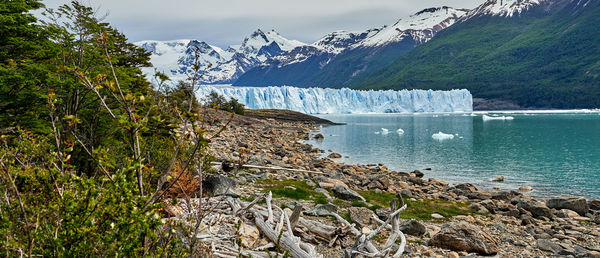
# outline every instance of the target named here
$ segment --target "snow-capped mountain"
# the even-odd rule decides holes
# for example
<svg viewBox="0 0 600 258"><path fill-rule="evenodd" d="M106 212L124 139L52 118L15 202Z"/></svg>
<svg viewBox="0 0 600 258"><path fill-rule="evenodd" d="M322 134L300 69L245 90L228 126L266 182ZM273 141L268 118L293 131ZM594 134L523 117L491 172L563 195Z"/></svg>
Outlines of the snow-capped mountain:
<svg viewBox="0 0 600 258"><path fill-rule="evenodd" d="M317 69L310 68L303 68L307 76L326 66L337 57L352 49L372 49L378 51L386 46L395 47L400 42L409 42L399 47L410 49L431 39L439 31L453 24L469 10L456 9L449 7L439 7L426 9L398 21L393 25L376 28L361 32L337 31L326 35L312 44L306 44L296 40L287 39L274 31L263 31L259 29L244 39L241 45L233 45L224 50L201 41L195 40L155 41L143 41L135 43L152 53L151 61L155 67L143 69L148 74L152 74L156 69L165 73L174 81L186 79L191 72L196 50L199 55L200 67L203 71L201 83L233 83L241 76L254 68L261 67L266 70L279 69L294 64L294 69L303 64L317 67ZM396 51L396 55L407 51L402 51Z"/></svg>
<svg viewBox="0 0 600 258"><path fill-rule="evenodd" d="M285 85L308 86L325 86L333 84L343 84L371 68L383 66L417 46L430 40L440 31L452 25L470 10L458 9L444 6L435 8L428 8L400 20L392 25L376 28L361 32L336 31L325 36L312 44L299 47L291 51L284 52L255 67L243 75L233 84L238 85ZM335 77L335 81L329 80Z"/></svg>
<svg viewBox="0 0 600 258"><path fill-rule="evenodd" d="M544 2L548 2L550 0L487 0L486 2L471 11L460 20L466 20L476 16L489 15L494 16L498 16L511 17L514 15L519 15L524 12Z"/></svg>
<svg viewBox="0 0 600 258"><path fill-rule="evenodd" d="M380 46L395 42L401 41L407 37L412 37L416 42L423 43L431 39L438 32L452 25L461 17L467 13L468 9L456 9L444 6L445 7L431 8L425 9L404 19L401 19L391 26L385 26L375 34L367 38L357 46L363 47Z"/></svg>
<svg viewBox="0 0 600 258"><path fill-rule="evenodd" d="M201 41L195 40L153 41L144 41L136 42L137 45L151 52L151 61L154 67L150 68L143 68L146 74L153 74L155 69L165 73L174 81L183 80L188 78L188 74L192 72L192 66L197 52L199 56L199 64L203 72L201 81L204 83L230 83L238 78L242 74L257 65L285 51L289 51L297 47L307 45L299 41L286 39L275 31L264 32L259 29L249 36L245 38L241 45L231 46L225 50Z"/></svg>

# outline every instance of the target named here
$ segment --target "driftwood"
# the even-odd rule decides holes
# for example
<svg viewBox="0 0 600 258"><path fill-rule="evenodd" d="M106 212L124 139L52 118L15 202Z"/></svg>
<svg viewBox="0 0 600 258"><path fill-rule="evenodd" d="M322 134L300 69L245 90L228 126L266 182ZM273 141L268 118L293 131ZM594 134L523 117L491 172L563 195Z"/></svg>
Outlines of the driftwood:
<svg viewBox="0 0 600 258"><path fill-rule="evenodd" d="M255 218L255 223L260 230L272 241L279 244L283 249L287 250L292 257L299 258L304 258L323 257L316 252L314 246L302 242L300 238L293 235L293 232L289 218L286 212L281 211L280 220L274 231L269 220L273 215L271 204L271 192L267 197L267 203L269 218L265 221L261 213L257 211L254 212ZM283 231L284 223L287 225L287 231Z"/></svg>
<svg viewBox="0 0 600 258"><path fill-rule="evenodd" d="M399 229L400 219L398 215L408 207L404 203L402 197L398 194L398 205L400 208L396 209L396 199L392 200L390 204L392 211L385 223L381 225L375 230L368 235L361 234L357 239L354 245L344 252L345 257L355 257L358 255L362 255L368 257L399 257L404 251L406 243L406 239L403 233ZM392 225L392 231L381 251L376 248L371 242L371 239L389 225L391 223ZM393 245L399 236L401 239L401 243L396 251L391 256ZM335 213L337 219L348 224L350 224L338 215Z"/></svg>

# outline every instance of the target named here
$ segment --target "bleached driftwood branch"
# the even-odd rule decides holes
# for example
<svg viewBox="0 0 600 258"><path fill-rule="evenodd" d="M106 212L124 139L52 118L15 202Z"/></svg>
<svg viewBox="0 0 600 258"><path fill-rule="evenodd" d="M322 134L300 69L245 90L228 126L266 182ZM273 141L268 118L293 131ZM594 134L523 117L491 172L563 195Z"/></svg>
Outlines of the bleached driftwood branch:
<svg viewBox="0 0 600 258"><path fill-rule="evenodd" d="M352 232L358 236L354 245L346 250L344 254L346 258L355 257L361 255L368 257L389 257L391 253L393 257L399 257L404 251L406 243L406 238L399 228L400 222L399 214L407 208L401 196L398 194L398 209L396 209L397 204L395 199L391 201L390 205L391 207L391 212L388 219L375 230L367 235L361 234L356 228L352 227ZM378 250L371 242L371 239L376 235L380 233L383 229L388 228L390 223L392 230L382 249ZM334 212L334 216L342 223L347 225L351 225L350 223ZM402 241L394 253L392 248L399 236Z"/></svg>

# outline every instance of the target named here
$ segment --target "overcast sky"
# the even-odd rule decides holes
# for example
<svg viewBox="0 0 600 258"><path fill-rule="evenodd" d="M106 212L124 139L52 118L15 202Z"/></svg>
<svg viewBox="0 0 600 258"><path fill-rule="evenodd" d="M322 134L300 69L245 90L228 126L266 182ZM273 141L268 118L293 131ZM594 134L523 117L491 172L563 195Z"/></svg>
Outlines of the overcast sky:
<svg viewBox="0 0 600 258"><path fill-rule="evenodd" d="M120 30L132 41L147 40L197 39L224 48L232 44L240 44L244 38L258 28L265 30L274 29L285 37L311 43L328 33L338 30L362 30L394 23L399 19L428 7L448 6L459 8L474 8L485 0L294 0L215 0L211 1L203 0L81 0L81 2L109 13L107 21ZM69 2L68 0L42 0L49 9Z"/></svg>

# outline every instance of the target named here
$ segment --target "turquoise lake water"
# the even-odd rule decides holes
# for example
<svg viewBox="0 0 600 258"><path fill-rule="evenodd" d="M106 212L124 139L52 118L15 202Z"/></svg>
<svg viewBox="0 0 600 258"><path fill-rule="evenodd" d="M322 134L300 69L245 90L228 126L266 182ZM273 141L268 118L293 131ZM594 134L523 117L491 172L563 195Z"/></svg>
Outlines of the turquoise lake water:
<svg viewBox="0 0 600 258"><path fill-rule="evenodd" d="M561 194L570 194L600 199L600 114L596 112L566 113L511 113L495 114L491 112L470 114L424 114L406 115L402 114L318 115L320 117L347 125L325 126L320 131L326 138L320 142L312 140L308 142L318 148L337 152L347 157L337 160L349 164L383 163L390 169L408 172L418 169L425 173L425 177L431 177L453 183L469 182L487 189L496 188L514 190L521 186L531 186L534 190L530 195L541 198L546 198ZM440 141L432 138L432 134L440 132L452 134L454 138ZM482 115L493 116L511 116L513 120L484 120ZM490 178L505 175L505 182L492 182ZM403 135L396 132L400 128L404 130ZM382 128L388 129L387 135Z"/></svg>

